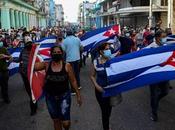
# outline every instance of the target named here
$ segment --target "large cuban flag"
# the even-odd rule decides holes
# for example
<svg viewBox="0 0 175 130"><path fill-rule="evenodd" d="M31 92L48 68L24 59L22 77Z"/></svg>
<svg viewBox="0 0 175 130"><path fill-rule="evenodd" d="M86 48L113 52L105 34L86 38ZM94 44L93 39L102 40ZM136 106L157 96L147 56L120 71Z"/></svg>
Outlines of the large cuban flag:
<svg viewBox="0 0 175 130"><path fill-rule="evenodd" d="M46 62L50 61L50 48L53 47L56 42L56 37L52 36L54 37L44 38L42 39L34 43L37 43L33 45L30 55L28 66L28 73L27 71L28 79L29 80L31 89L32 97L33 102L35 102L42 96L43 92L43 88L46 72L45 74L45 70L39 71L34 71L34 66L36 62L41 62L45 61Z"/></svg>
<svg viewBox="0 0 175 130"><path fill-rule="evenodd" d="M50 49L56 42L56 37L52 36L54 37L50 37L44 38L38 41L35 41L35 43L32 48L32 50L30 54L29 62L28 67L28 73L27 73L31 88L31 90L33 102L36 102L41 96L43 92L42 89L44 82L45 75L45 71L40 71L34 72L34 65L36 62L49 61L50 59ZM18 63L13 62L9 64L9 68L10 76L11 76L19 72L19 63ZM20 55L22 48L13 48L9 49L10 54L11 54L14 59L18 59Z"/></svg>
<svg viewBox="0 0 175 130"><path fill-rule="evenodd" d="M106 70L108 86L104 87L105 91L104 96L113 96L118 94L119 93L123 92L137 88L147 85L160 82L162 81L166 81L175 79L175 44L171 44L173 45L163 46L158 48L144 49L140 51L125 55L112 59L106 63Z"/></svg>
<svg viewBox="0 0 175 130"><path fill-rule="evenodd" d="M55 36L51 36L51 37L44 38L37 41L34 41L35 44L39 44L40 45L39 47L38 56L39 56L44 60L46 61L50 60L50 49L56 42L56 38ZM17 73L19 72L19 63L12 62L11 64L10 62L8 69L9 67L9 72L10 76L12 76ZM18 59L23 48L19 47L17 48L12 48L8 49L9 52L16 61Z"/></svg>
<svg viewBox="0 0 175 130"><path fill-rule="evenodd" d="M118 25L113 25L115 26L110 26L102 28L97 29L86 33L85 35L80 38L81 42L81 44L84 48L84 51L87 52L93 49L94 48L96 48L94 47L102 42L108 42L106 41L112 42L114 41L114 37L115 35L120 33L120 26Z"/></svg>

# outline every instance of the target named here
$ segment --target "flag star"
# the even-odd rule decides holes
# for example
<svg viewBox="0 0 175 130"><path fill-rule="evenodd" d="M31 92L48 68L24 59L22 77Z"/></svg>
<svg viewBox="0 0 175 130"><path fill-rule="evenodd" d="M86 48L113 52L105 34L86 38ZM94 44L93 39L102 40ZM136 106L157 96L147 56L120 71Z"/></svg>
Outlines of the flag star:
<svg viewBox="0 0 175 130"><path fill-rule="evenodd" d="M113 34L115 34L115 31L111 28L109 31L110 35Z"/></svg>

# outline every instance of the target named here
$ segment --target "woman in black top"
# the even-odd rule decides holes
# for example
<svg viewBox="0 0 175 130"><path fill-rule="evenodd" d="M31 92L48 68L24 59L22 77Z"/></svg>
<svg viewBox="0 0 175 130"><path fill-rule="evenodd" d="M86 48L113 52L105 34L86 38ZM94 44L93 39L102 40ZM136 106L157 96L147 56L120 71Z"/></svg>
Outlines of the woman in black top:
<svg viewBox="0 0 175 130"><path fill-rule="evenodd" d="M77 101L80 106L82 104L80 93L78 89L77 83L72 69L70 64L68 63L64 63L63 58L63 52L61 47L59 46L55 46L51 48L51 55L52 59L50 63L46 63L44 62L35 64L35 70L41 70L45 69L46 71L46 80L44 88L46 95L46 102L48 110L52 119L53 119L55 130L62 130L62 126L65 130L69 130L70 124L70 115L71 97L70 93L69 80L72 85L73 89L74 88L77 95Z"/></svg>

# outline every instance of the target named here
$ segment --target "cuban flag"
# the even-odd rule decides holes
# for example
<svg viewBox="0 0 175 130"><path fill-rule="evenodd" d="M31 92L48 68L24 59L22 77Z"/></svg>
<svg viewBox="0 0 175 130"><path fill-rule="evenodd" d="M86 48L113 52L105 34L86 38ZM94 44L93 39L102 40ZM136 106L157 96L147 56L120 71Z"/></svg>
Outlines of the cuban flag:
<svg viewBox="0 0 175 130"><path fill-rule="evenodd" d="M171 35L166 37L167 43L165 44L170 44L175 43L175 35Z"/></svg>
<svg viewBox="0 0 175 130"><path fill-rule="evenodd" d="M15 74L19 72L19 63L12 62L8 64L10 65L8 67L9 71L9 76L13 76ZM23 48L12 48L8 49L9 52L13 58L14 59L18 59L20 55L20 53L22 49Z"/></svg>
<svg viewBox="0 0 175 130"><path fill-rule="evenodd" d="M43 88L46 72L45 74L45 70L39 71L34 71L34 67L35 63L39 62L43 62L43 61L47 62L50 61L51 57L50 56L50 48L53 47L56 42L56 37L52 36L54 37L44 38L36 42L35 43L37 44L33 44L32 49L30 55L28 66L28 71L27 73L29 82L30 82L31 91L32 95L32 99L34 103L42 96L43 92Z"/></svg>
<svg viewBox="0 0 175 130"><path fill-rule="evenodd" d="M37 54L41 56L44 61L49 61L50 59L50 48L54 46L56 42L56 36L52 36L50 37L44 38L40 40L35 42L35 43L40 45L39 48L38 53Z"/></svg>
<svg viewBox="0 0 175 130"><path fill-rule="evenodd" d="M157 48L143 49L143 50L125 55L112 59L106 63L106 67L105 68L107 76L107 81L108 85L104 88L105 92L104 91L104 96L113 96L123 92L138 88L147 85L160 82L163 81L167 81L175 79L175 45L173 44L171 45L164 46Z"/></svg>
<svg viewBox="0 0 175 130"><path fill-rule="evenodd" d="M49 61L50 59L50 49L56 42L56 38L55 36L51 36L51 37L44 38L37 41L34 41L34 43L40 45L39 48L39 50L37 55L42 59L45 61ZM13 63L9 63L9 68L8 66L9 71L9 75L12 76L15 74L19 72L19 63L11 62ZM8 49L9 53L11 54L14 59L14 60L18 60L18 59L23 48L21 47L17 47L19 48L12 48Z"/></svg>
<svg viewBox="0 0 175 130"><path fill-rule="evenodd" d="M114 42L114 37L115 35L120 33L120 26L118 25L113 25L115 26L110 26L98 29L85 33L85 35L80 38L81 42L81 44L84 48L84 52L87 52L91 50L96 46L101 43L104 42Z"/></svg>

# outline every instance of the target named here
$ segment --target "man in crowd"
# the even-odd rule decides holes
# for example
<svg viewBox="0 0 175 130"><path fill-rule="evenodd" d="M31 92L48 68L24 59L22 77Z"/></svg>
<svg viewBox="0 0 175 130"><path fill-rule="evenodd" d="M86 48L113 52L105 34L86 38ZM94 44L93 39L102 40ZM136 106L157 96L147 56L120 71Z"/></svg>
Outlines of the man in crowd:
<svg viewBox="0 0 175 130"><path fill-rule="evenodd" d="M72 31L70 30L67 31L67 36L65 40L63 42L62 47L66 54L66 62L69 62L71 65L74 71L74 72L77 82L79 88L80 90L80 75L79 77L80 69L79 65L80 61L80 49L81 47L80 42L81 42L79 38L75 37ZM76 93L71 93L74 94Z"/></svg>
<svg viewBox="0 0 175 130"><path fill-rule="evenodd" d="M10 100L8 94L8 78L9 80L8 69L7 60L11 61L12 59L12 58L5 47L4 48L4 44L1 40L0 42L0 85L1 87L2 97L5 103L9 104L10 102Z"/></svg>
<svg viewBox="0 0 175 130"><path fill-rule="evenodd" d="M151 105L152 111L151 120L153 121L157 121L158 119L158 111L159 101L168 94L169 88L169 82L167 81L163 81L165 82L155 83L157 84L152 84L150 85L151 99ZM162 46L164 42L165 36L166 38L166 33L164 31L160 30L156 32L155 35L155 41L145 48L156 48Z"/></svg>
<svg viewBox="0 0 175 130"><path fill-rule="evenodd" d="M20 73L22 77L26 91L29 96L30 100L31 116L36 114L37 108L37 103L33 103L32 98L31 90L30 87L31 89L30 85L27 75L27 71L29 60L30 53L32 48L32 40L30 36L29 37L29 32L26 32L23 34L24 38L24 44L25 42L24 46L25 46L21 53L19 58L20 66Z"/></svg>

